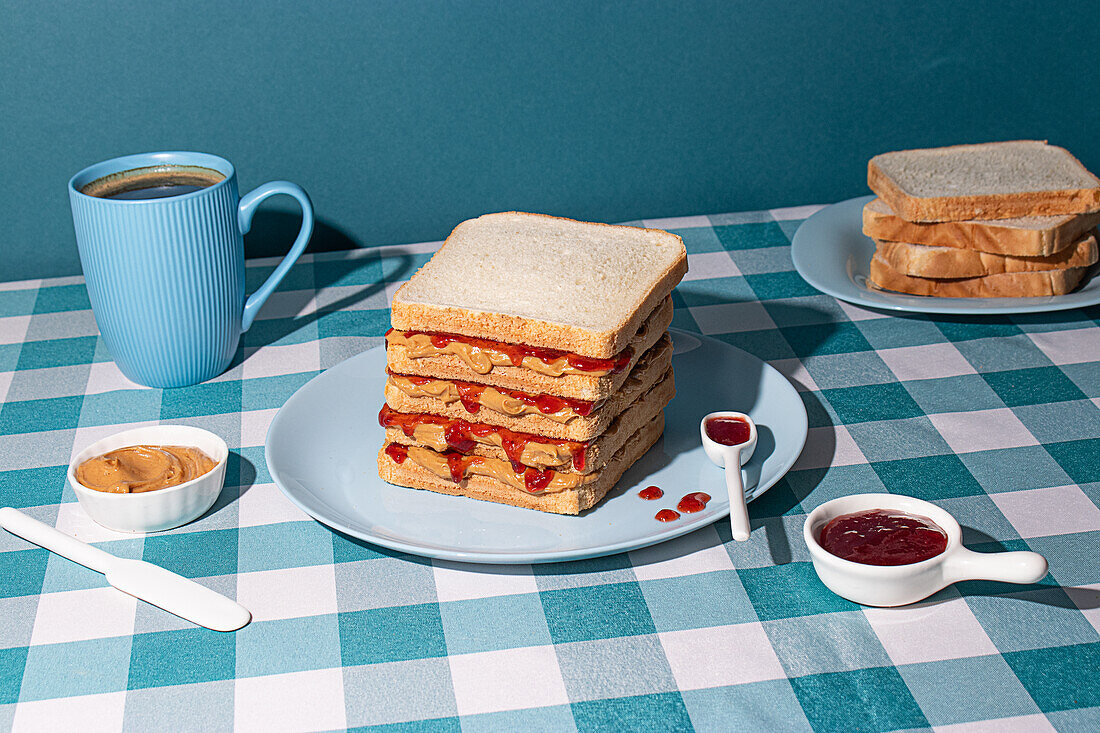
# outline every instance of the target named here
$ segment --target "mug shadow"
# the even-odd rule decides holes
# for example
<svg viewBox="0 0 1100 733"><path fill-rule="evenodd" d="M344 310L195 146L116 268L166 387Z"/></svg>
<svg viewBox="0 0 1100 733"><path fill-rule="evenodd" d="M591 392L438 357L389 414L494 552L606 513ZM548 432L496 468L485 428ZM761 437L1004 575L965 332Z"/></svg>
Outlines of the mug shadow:
<svg viewBox="0 0 1100 733"><path fill-rule="evenodd" d="M383 290L388 281L400 281L412 276L412 255L405 254L387 257L384 272L367 283L355 282L346 295L292 318L258 319L244 335L230 368L244 362L246 348L250 351L275 343L314 323L329 314L354 307ZM285 254L301 220L298 214L280 211L260 211L255 214L251 231L245 238L246 257L276 257ZM321 295L328 289L337 286L360 266L377 262L372 259L349 259L345 261L333 260L313 264L312 288L290 291L283 295L283 308L300 314L312 299ZM369 249L347 232L318 217L306 252L312 254L328 252Z"/></svg>

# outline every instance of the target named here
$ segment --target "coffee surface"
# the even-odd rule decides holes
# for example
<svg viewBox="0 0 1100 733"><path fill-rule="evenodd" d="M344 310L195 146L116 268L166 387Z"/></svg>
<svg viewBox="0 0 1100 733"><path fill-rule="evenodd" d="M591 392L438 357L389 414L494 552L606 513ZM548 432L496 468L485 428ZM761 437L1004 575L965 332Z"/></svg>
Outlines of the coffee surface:
<svg viewBox="0 0 1100 733"><path fill-rule="evenodd" d="M80 188L82 193L100 198L123 200L139 200L165 198L190 193L214 185L225 178L221 173L212 169L196 166L159 165L118 172L97 179Z"/></svg>

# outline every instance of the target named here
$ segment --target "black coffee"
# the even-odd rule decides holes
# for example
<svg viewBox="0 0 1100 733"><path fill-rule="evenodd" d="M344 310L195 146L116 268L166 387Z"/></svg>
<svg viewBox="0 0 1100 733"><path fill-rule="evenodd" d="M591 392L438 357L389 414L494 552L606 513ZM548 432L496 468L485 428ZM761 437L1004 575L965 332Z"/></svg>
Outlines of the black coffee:
<svg viewBox="0 0 1100 733"><path fill-rule="evenodd" d="M224 175L215 170L198 166L159 165L123 171L99 178L87 184L80 189L84 194L101 198L131 200L155 199L181 195L203 189L224 180Z"/></svg>

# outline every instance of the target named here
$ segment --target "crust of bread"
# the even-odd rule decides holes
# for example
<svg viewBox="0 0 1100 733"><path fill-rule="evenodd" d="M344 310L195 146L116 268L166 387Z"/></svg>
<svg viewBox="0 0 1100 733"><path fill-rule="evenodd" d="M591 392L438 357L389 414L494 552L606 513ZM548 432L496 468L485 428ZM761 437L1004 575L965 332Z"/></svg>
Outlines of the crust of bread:
<svg viewBox="0 0 1100 733"><path fill-rule="evenodd" d="M1088 268L1077 268L996 274L982 277L943 279L913 277L898 272L876 254L871 260L868 283L881 289L915 295L942 297L980 298L985 297L1036 297L1062 295L1070 292L1080 283Z"/></svg>
<svg viewBox="0 0 1100 733"><path fill-rule="evenodd" d="M1100 211L1100 179L1089 173L1097 185L1086 188L994 194L984 194L941 197L918 197L907 192L888 175L883 172L872 157L868 164L868 186L899 216L907 221L916 223L980 220L993 220L1020 217L1091 213ZM1079 161L1065 149L1052 146L1060 150L1080 165ZM966 144L941 149L971 147Z"/></svg>
<svg viewBox="0 0 1100 733"><path fill-rule="evenodd" d="M615 417L637 398L663 379L672 379L671 359L673 350L670 338L662 338L636 366L622 387L585 417L577 416L565 423L557 422L537 413L514 417L482 407L475 413L468 412L458 400L449 404L435 397L410 397L387 380L385 391L386 403L395 411L405 413L425 413L500 426L518 432L577 441L589 441L605 431Z"/></svg>
<svg viewBox="0 0 1100 733"><path fill-rule="evenodd" d="M624 409L610 424L606 430L589 443L585 450L584 467L579 473L591 473L601 470L625 443L628 438L644 425L650 422L675 396L674 378L670 375L660 381ZM507 453L497 446L477 444L470 454L504 460L508 460ZM409 437L398 427L388 427L386 431L386 443L396 443L406 445L418 445L417 441ZM573 471L571 462L560 470Z"/></svg>
<svg viewBox="0 0 1100 733"><path fill-rule="evenodd" d="M654 279L645 283L629 282L629 272L621 283L623 287L645 289L645 295L639 306L629 313L624 313L621 321L613 330L597 331L570 323L541 320L503 313L481 311L452 306L407 301L403 298L404 284L394 295L391 306L391 324L395 329L438 331L556 349L596 358L609 358L619 353L637 331L645 317L667 296L687 272L686 249L678 236L659 230L633 228L646 233L659 233L676 239L680 250L680 256ZM518 212L502 212L547 219L564 218ZM632 228L605 224L577 222L594 226L628 229ZM457 227L440 248L445 248L458 231ZM430 261L414 275L413 280L430 265ZM593 297L600 297L600 293L592 293Z"/></svg>
<svg viewBox="0 0 1100 733"><path fill-rule="evenodd" d="M863 210L863 233L872 239L946 247L963 248L1010 256L1049 256L1078 242L1083 234L1100 224L1100 212L1090 214L1043 217L1027 227L1013 226L1008 222L984 221L979 220L923 224L907 221L893 212L881 199L874 199L866 204Z"/></svg>
<svg viewBox="0 0 1100 733"><path fill-rule="evenodd" d="M621 387L637 362L665 333L673 318L672 299L666 296L643 323L629 344L635 352L627 367L618 373L595 376L580 374L564 374L557 377L546 375L524 367L494 366L489 373L481 374L473 370L457 356L448 354L412 359L408 358L404 349L397 345L387 345L387 365L394 373L473 382L533 393L547 394L589 401L604 400Z"/></svg>
<svg viewBox="0 0 1100 733"><path fill-rule="evenodd" d="M1045 257L1014 257L978 251L895 242L876 241L876 254L894 270L905 275L928 278L966 278L1008 273L1016 273L1088 267L1097 262L1099 253L1095 233L1089 233L1081 238L1075 245Z"/></svg>
<svg viewBox="0 0 1100 733"><path fill-rule="evenodd" d="M483 500L558 514L576 515L596 505L614 487L624 472L657 442L664 430L664 415L662 410L649 422L636 431L593 481L575 489L539 495L534 495L488 477L474 476L457 483L439 477L409 460L397 465L385 452L385 445L378 453L379 475L383 480L396 485Z"/></svg>

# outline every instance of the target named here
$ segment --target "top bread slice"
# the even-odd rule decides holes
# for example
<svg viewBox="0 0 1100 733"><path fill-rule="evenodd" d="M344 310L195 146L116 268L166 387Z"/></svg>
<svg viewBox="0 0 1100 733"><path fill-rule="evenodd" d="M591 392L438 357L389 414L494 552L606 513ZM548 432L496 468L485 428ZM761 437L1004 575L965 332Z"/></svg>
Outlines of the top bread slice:
<svg viewBox="0 0 1100 733"><path fill-rule="evenodd" d="M1088 213L1100 210L1100 181L1066 150L1040 141L1013 141L891 152L875 156L868 163L868 186L896 213L909 222L940 222Z"/></svg>
<svg viewBox="0 0 1100 733"><path fill-rule="evenodd" d="M979 220L923 224L910 222L895 214L881 199L875 198L868 202L863 209L863 233L873 239L878 240L975 250L1002 255L1032 257L1048 256L1064 250L1079 241L1081 235L1100 224L1100 213L1017 218L998 220Z"/></svg>
<svg viewBox="0 0 1100 733"><path fill-rule="evenodd" d="M619 353L636 333L643 319L667 296L687 271L686 250L679 236L660 230L590 223L530 213L510 212L485 215L459 224L440 249L393 297L390 322L395 329L445 332L562 350L597 358L609 358Z"/></svg>

